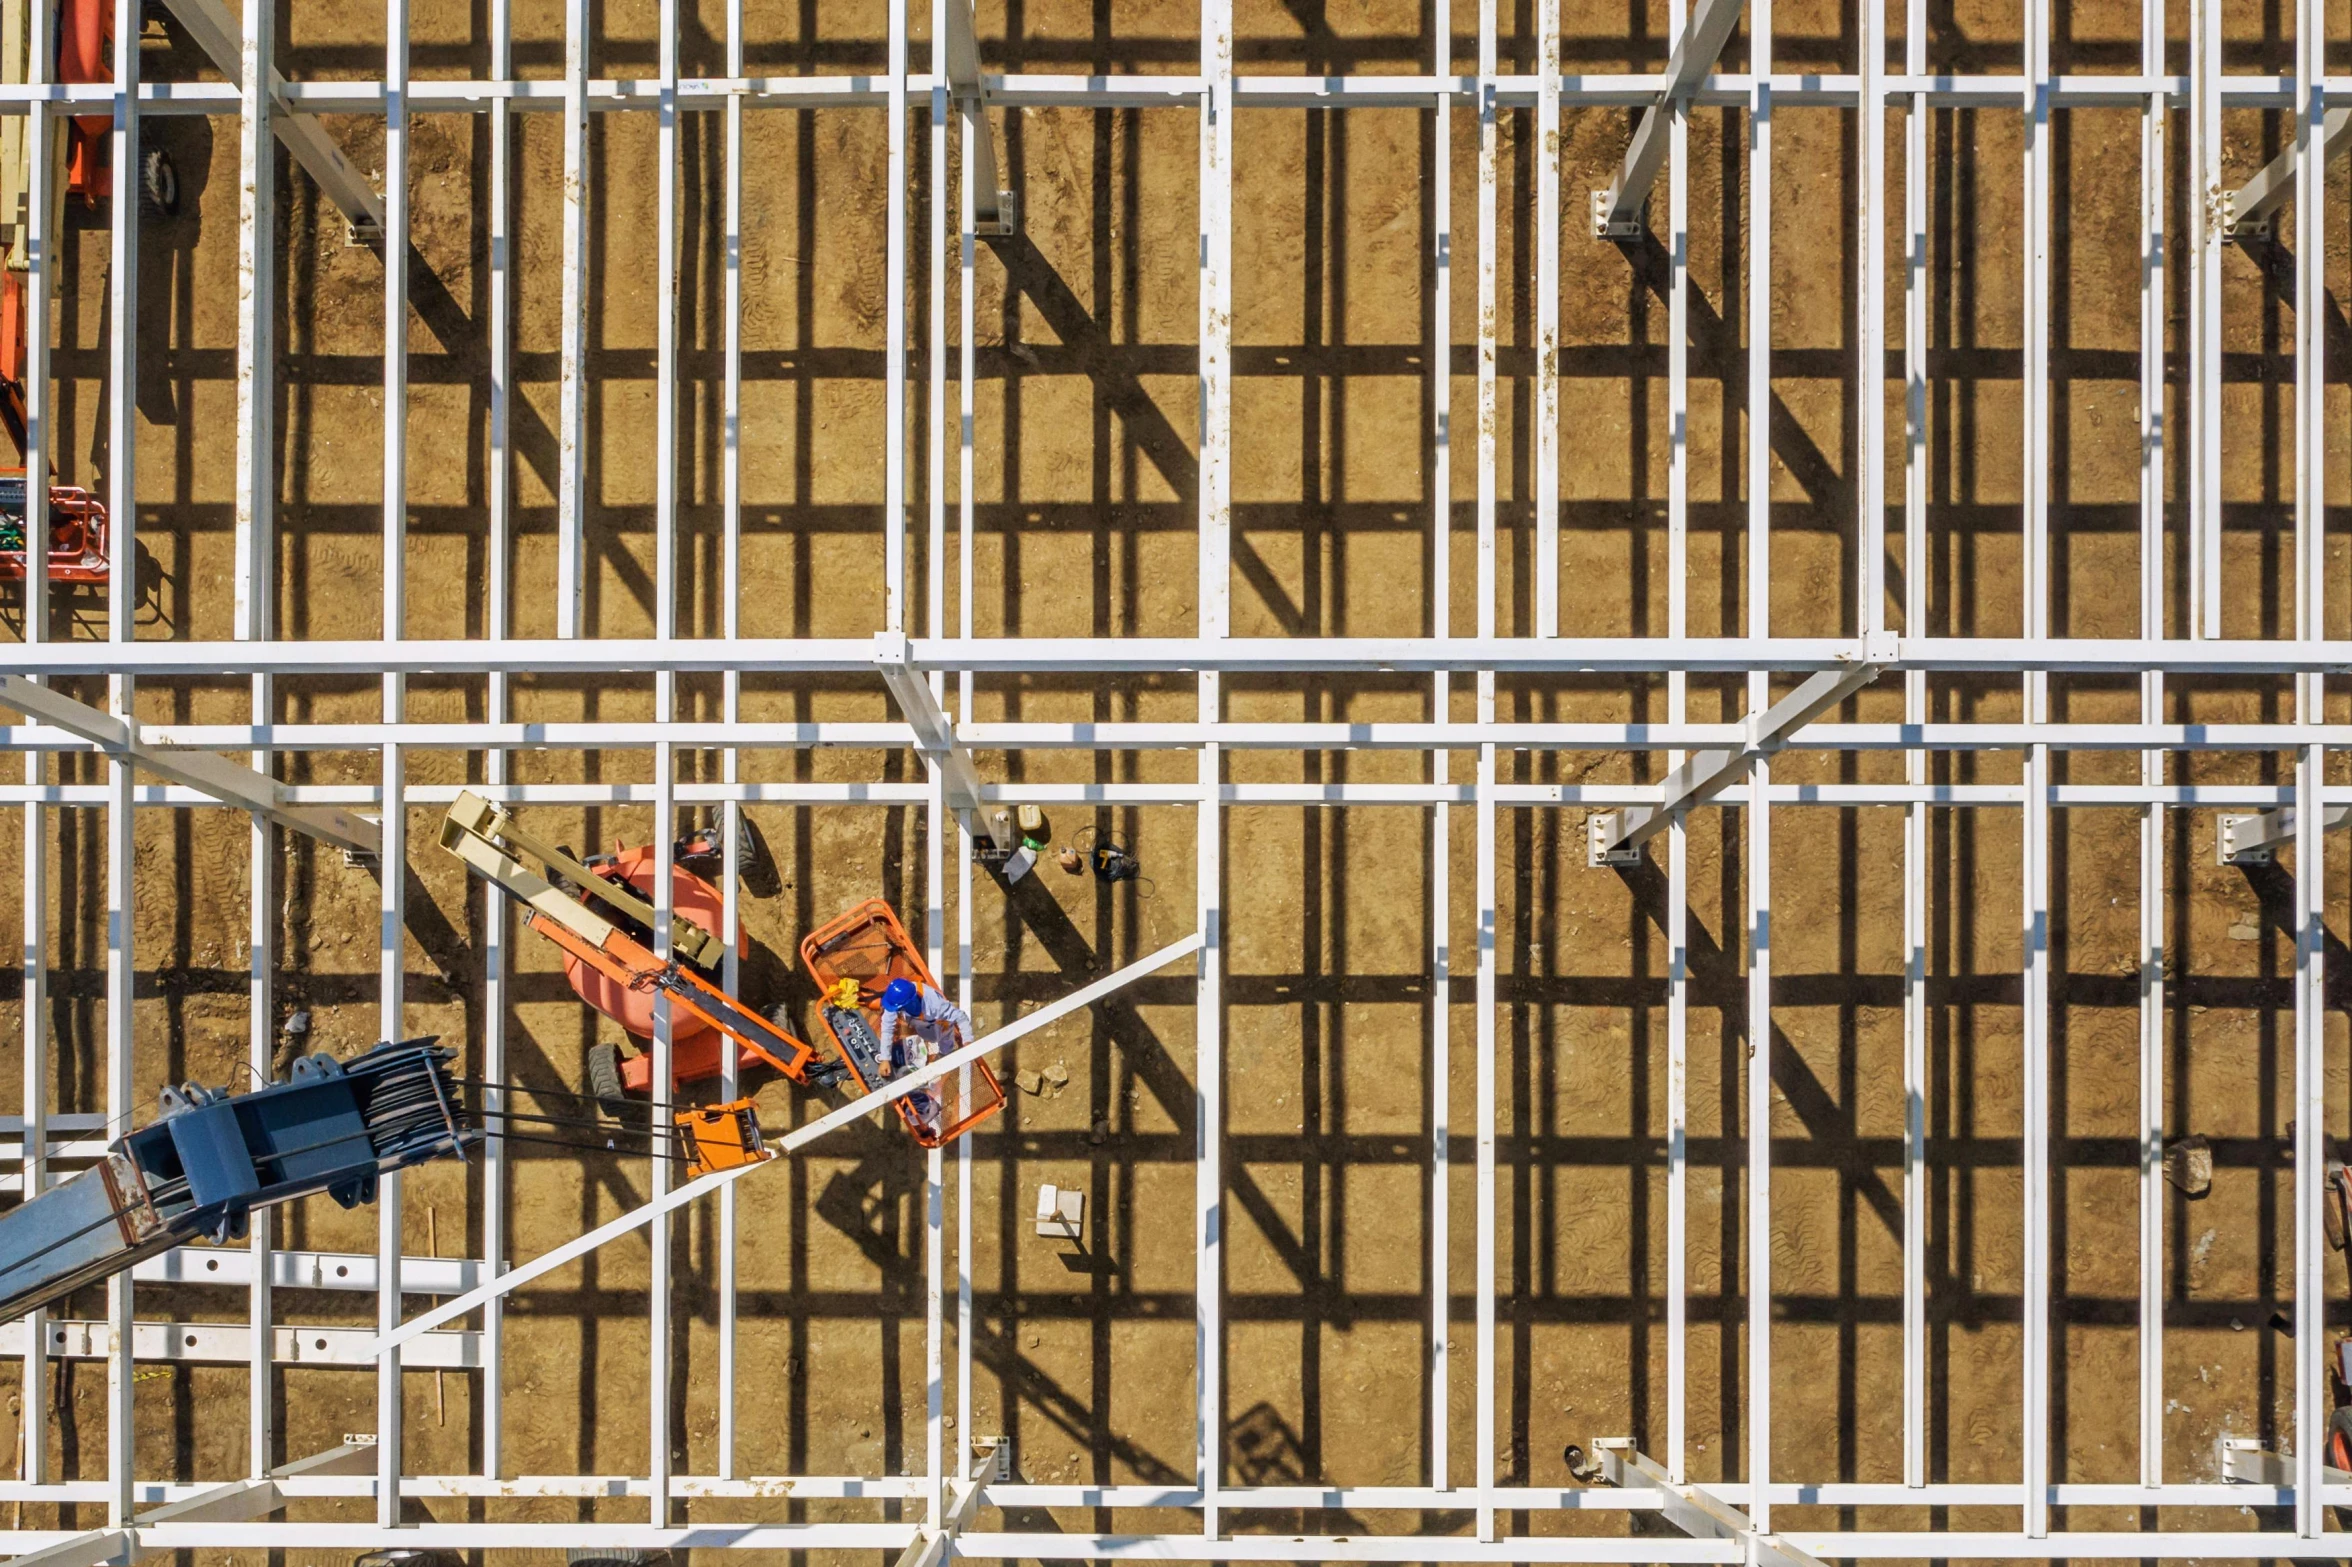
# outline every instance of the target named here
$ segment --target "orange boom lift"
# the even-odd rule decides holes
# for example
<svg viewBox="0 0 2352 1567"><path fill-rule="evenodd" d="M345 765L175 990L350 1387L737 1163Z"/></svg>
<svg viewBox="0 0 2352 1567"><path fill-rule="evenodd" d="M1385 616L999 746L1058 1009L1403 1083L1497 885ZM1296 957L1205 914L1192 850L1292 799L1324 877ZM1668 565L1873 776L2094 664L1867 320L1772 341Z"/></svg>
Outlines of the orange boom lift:
<svg viewBox="0 0 2352 1567"><path fill-rule="evenodd" d="M795 1082L810 1087L830 1086L844 1075L838 1063L820 1060L813 1047L757 1015L679 957L659 958L629 929L650 930L655 913L627 884L597 872L520 828L507 811L470 792L462 793L445 817L440 836L441 845L527 909L525 925L551 940L584 970L609 982L625 998L667 997L681 1026L673 1043L673 1081L687 1083L720 1075L722 1038L733 1041L744 1063L765 1062ZM673 949L697 963L715 963L722 944L702 928L680 917L672 921ZM642 1054L622 1064L623 1087L640 1092L651 1091L651 1057ZM571 886L570 892L525 867L518 851L530 851Z"/></svg>

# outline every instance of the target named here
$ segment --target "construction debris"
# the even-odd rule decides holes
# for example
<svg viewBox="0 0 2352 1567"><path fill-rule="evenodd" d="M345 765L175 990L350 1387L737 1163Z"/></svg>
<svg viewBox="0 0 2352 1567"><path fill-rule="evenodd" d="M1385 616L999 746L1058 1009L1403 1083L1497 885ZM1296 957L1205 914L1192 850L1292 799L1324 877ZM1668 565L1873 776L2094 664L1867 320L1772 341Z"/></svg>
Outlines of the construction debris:
<svg viewBox="0 0 2352 1567"><path fill-rule="evenodd" d="M2164 1168L2167 1181L2190 1198L2201 1198L2210 1190L2213 1174L2213 1159L2209 1140L2201 1135L2191 1135L2167 1143L2164 1156Z"/></svg>

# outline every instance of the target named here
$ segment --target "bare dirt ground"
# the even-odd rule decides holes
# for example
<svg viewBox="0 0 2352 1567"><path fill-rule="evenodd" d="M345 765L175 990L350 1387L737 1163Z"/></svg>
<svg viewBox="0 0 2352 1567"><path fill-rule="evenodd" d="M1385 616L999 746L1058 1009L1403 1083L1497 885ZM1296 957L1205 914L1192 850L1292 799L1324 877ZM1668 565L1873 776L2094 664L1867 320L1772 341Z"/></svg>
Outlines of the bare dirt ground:
<svg viewBox="0 0 2352 1567"><path fill-rule="evenodd" d="M1446 1415L1457 1483L1472 1477L1473 820L1453 811L1446 843L1456 972L1435 994L1429 971L1431 815L1418 809L1235 809L1228 813L1228 1476L1415 1484L1430 1480L1430 1092L1447 1072L1457 1157L1449 1192L1454 1376ZM1776 1476L1886 1480L1901 1464L1901 818L1885 810L1775 813L1776 1011L1746 1016L1736 813L1702 814L1691 831L1691 1472L1745 1474L1742 1081L1751 1048L1772 1051ZM1003 124L1022 231L983 248L974 628L980 635L1184 635L1196 623L1196 118L1190 110L1032 109ZM1432 628L1429 112L1252 110L1239 118L1235 196L1235 634L1378 634ZM1505 812L1499 838L1500 1480L1559 1485L1564 1444L1612 1432L1665 1441L1665 878L1583 867L1581 815ZM1005 1073L1065 1070L975 1145L975 1408L1033 1481L1187 1480L1193 1471L1193 985L1180 973L1023 1043ZM881 624L885 120L872 110L756 111L746 133L745 635L863 636ZM2173 818L2168 1127L2214 1140L2213 1193L2167 1214L2166 1475L2212 1475L2223 1432L2277 1440L2287 1344L2265 1322L2289 1301L2290 879L2211 864L2209 813ZM1929 1474L2013 1478L2020 1444L2020 823L2009 812L1930 813ZM923 1461L920 1164L906 1140L870 1126L743 1188L738 1472L892 1474ZM2122 811L2056 812L2054 1450L2067 1480L2136 1476L2137 819ZM2019 118L2012 109L1938 111L1929 123L1930 627L1957 635L2020 629ZM1607 183L1627 116L1571 110L1563 126L1563 630L1663 634L1667 436L1664 253L1582 235L1583 191ZM163 132L190 188L180 217L143 236L139 539L142 636L232 634L237 149L231 123L175 117ZM2056 115L2054 619L2064 634L2137 630L2138 121L2128 110ZM1856 122L1850 111L1784 107L1776 118L1772 630L1835 635L1854 627ZM365 636L382 623L382 264L284 175L280 634ZM415 124L406 632L481 635L486 627L487 121L425 114ZM653 559L654 126L643 114L592 131L590 631L648 635ZM244 1070L246 827L226 812L140 815L135 934L139 1098ZM646 1252L629 1241L519 1294L508 1320L505 1472L643 1473ZM1744 118L1694 113L1690 629L1737 629L1744 551ZM1059 813L1132 842L1152 881L1108 892L1058 872L1009 894L982 879L975 956L979 1016L1006 1018L1191 928L1189 810ZM2292 395L2284 261L2233 253L2227 282L2230 635L2284 635L2290 622ZM876 893L919 919L925 866L919 813L869 806L756 808L784 887L745 903L753 997L807 1009L799 935ZM560 121L518 115L517 635L552 631ZM717 116L683 133L680 626L715 634L722 162ZM324 1048L377 1038L376 882L295 843L286 852L280 1012L309 1008ZM1498 128L1503 177L1501 562L1505 631L1532 626L1532 117ZM101 813L51 813L51 1044L59 1109L102 1104L105 853ZM1191 71L1197 18L1160 0L981 8L991 71ZM479 1050L482 897L432 844L435 813L412 810L404 1026ZM1304 74L1425 70L1433 13L1402 1L1239 7L1242 68ZM1452 114L1454 492L1448 498L1457 631L1473 626L1477 121ZM64 241L56 463L103 474L105 229L84 216ZM176 1368L137 1390L142 1475L242 1474L245 1373ZM669 1441L682 1473L717 1468L716 1269L708 1214L683 1227ZM518 1152L511 1189L516 1258L533 1255L642 1200L642 1165ZM754 74L882 68L879 12L841 3L749 7ZM594 1021L565 990L551 948L522 936L511 1076L576 1088ZM983 718L1189 718L1189 682L983 680ZM1421 718L1419 681L1232 682L1238 718ZM414 1472L470 1472L483 1462L472 1375L411 1373L406 1439ZM326 1367L281 1372L283 1453L373 1428L373 1377ZM382 21L363 6L292 7L289 75L375 77ZM1566 5L1573 70L1655 69L1666 53L1663 9ZM417 1175L406 1200L407 1249L479 1252L478 1169ZM1509 717L1667 718L1662 683L1503 683ZM651 717L651 682L518 678L517 719ZM883 719L878 682L745 681L751 719ZM2014 7L1936 8L1933 69L2018 67ZM2138 8L2066 7L2061 73L2135 69ZM1852 9L1780 5L1781 69L1850 69ZM1229 776L1290 781L1420 779L1422 758L1236 755ZM59 1375L58 1464L104 1472L103 1368ZM418 76L486 70L478 9L414 6ZM1187 776L1187 754L1027 754L991 769L1067 781ZM906 755L750 752L751 779L909 779ZM2183 720L2286 717L2286 683L2178 682ZM651 75L653 6L601 12L596 75ZM280 1244L373 1249L373 1214L311 1202L281 1222ZM642 782L645 754L521 753L524 781ZM539 830L575 843L643 841L642 806L532 811ZM280 682L290 720L377 716L365 679ZM1506 756L1527 781L1655 776L1650 758L1575 753ZM242 721L244 688L158 682L142 713ZM1089 1197L1086 1255L1031 1237L1040 1182ZM416 1517L635 1517L640 1503L413 1504ZM2231 11L2232 69L2291 58L2276 14ZM1939 716L2019 716L2015 688L1966 679L1932 691ZM518 5L524 74L561 70L560 9ZM482 682L420 677L412 719L478 718ZM2070 682L2054 709L2075 718L2136 716L2136 685ZM243 1320L244 1299L139 1291L141 1317ZM2276 781L2284 760L2176 758L2178 782ZM285 1291L281 1321L365 1323L372 1300ZM1888 753L1790 759L1781 776L1900 777ZM2241 178L2277 145L2283 117L2245 110L2231 122ZM687 1514L872 1516L824 1502L688 1504ZM1783 1527L1925 1523L1925 1514L1793 1509ZM1504 7L1504 69L1533 69L1534 6ZM719 5L686 30L684 69L721 70ZM413 751L411 780L481 776L480 753ZM1932 778L2017 778L2015 754L1935 759ZM2331 346L2334 495L2346 494L2344 358ZM2329 1131L2348 1127L2342 1018L2330 1014ZM296 759L301 781L373 781L369 755ZM2061 758L2062 780L2132 778L2135 758ZM334 123L361 167L382 168L382 130ZM0 1061L17 1062L22 995L0 990ZM0 886L21 887L21 813L0 833ZM1239 1515L1234 1526L1348 1530L1335 1516ZM1736 711L1740 694L1695 680L1694 714ZM716 717L715 682L682 680L681 711ZM1548 1514L1521 1527L1617 1531L1624 1521ZM2346 232L2332 221L2325 264L2346 297ZM148 68L199 74L175 33ZM1456 6L1454 62L1473 69L1469 9ZM1453 1052L1428 1053L1433 1007L1449 1009ZM1858 712L1892 719L1899 688L1869 692ZM772 1123L815 1112L771 1085ZM1109 1527L1091 1512L1016 1524Z"/></svg>

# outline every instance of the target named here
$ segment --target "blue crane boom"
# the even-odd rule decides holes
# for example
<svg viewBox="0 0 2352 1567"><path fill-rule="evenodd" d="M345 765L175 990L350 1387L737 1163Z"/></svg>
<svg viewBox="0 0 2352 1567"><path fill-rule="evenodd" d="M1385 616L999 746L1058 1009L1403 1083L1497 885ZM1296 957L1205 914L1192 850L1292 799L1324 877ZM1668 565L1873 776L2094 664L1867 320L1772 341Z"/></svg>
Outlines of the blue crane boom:
<svg viewBox="0 0 2352 1567"><path fill-rule="evenodd" d="M190 1084L163 1089L159 1119L115 1141L96 1165L0 1215L0 1321L13 1319L189 1240L224 1242L245 1236L250 1212L322 1192L346 1208L374 1201L379 1175L437 1158L461 1156L479 1140L446 1066L454 1053L421 1038L380 1044L346 1062L318 1053L296 1060L289 1080L239 1094Z"/></svg>

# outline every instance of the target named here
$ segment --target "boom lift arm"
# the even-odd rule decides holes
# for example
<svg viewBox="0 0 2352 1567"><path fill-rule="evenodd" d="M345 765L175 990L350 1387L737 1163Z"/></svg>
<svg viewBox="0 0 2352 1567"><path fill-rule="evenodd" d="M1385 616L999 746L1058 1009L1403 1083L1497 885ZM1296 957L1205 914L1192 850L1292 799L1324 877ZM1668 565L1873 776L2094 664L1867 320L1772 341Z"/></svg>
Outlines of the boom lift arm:
<svg viewBox="0 0 2352 1567"><path fill-rule="evenodd" d="M615 886L563 852L520 829L506 810L470 792L462 793L446 815L439 838L443 847L525 908L527 925L590 967L633 990L655 992L804 1086L825 1087L843 1076L839 1063L819 1059L816 1049L756 1015L677 958L660 959L615 920L588 904L587 897L599 898L646 929L652 926L653 910L625 888ZM716 937L682 920L672 920L673 948L699 960L715 961L725 950ZM582 890L577 898L525 866L517 850L527 851Z"/></svg>

